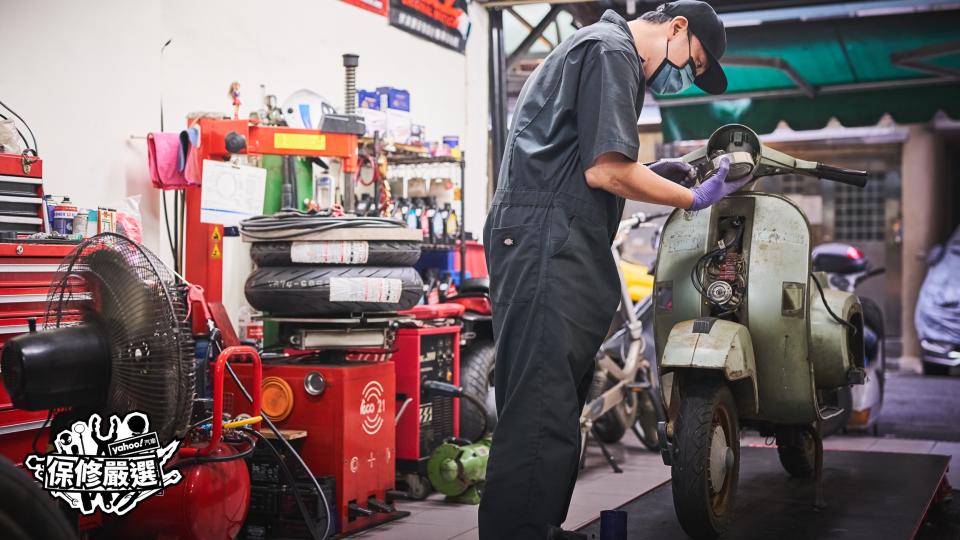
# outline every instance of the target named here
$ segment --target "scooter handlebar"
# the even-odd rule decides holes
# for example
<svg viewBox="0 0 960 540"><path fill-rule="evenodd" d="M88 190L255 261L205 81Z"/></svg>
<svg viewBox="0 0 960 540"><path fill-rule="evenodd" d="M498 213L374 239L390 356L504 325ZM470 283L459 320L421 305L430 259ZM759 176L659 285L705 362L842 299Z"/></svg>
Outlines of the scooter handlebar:
<svg viewBox="0 0 960 540"><path fill-rule="evenodd" d="M863 188L866 184L868 179L868 175L867 171L848 169L818 163L816 167L816 173L820 178L858 187Z"/></svg>

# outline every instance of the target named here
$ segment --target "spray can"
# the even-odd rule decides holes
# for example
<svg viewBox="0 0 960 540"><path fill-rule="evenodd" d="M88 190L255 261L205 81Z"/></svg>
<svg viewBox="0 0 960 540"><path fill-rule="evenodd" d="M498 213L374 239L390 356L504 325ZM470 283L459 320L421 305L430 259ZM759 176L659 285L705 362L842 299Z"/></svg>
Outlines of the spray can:
<svg viewBox="0 0 960 540"><path fill-rule="evenodd" d="M79 209L73 221L72 230L73 234L78 234L83 237L87 237L88 218L89 214L87 209Z"/></svg>
<svg viewBox="0 0 960 540"><path fill-rule="evenodd" d="M55 206L52 227L54 231L64 236L72 234L73 230L73 222L78 212L78 208L71 203L69 197L65 197L61 203Z"/></svg>

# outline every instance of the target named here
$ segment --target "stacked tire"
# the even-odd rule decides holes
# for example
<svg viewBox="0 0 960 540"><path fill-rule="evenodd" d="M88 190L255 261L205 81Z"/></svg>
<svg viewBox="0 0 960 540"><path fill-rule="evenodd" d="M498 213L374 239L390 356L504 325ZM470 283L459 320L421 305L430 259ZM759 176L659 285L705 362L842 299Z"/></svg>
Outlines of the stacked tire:
<svg viewBox="0 0 960 540"><path fill-rule="evenodd" d="M410 308L417 304L422 294L422 280L414 265L420 257L420 242L412 240L306 240L302 241L277 241L255 242L251 248L251 256L258 268L246 279L245 292L248 303L256 309L277 316L323 316L345 315L369 312L399 311ZM371 236L368 229L364 236Z"/></svg>

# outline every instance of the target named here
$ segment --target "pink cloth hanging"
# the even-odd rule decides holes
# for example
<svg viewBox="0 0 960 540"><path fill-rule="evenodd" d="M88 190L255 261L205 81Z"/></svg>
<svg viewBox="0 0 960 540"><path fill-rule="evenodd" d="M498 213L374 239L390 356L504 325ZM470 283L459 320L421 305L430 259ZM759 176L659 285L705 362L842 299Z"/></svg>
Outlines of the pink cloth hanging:
<svg viewBox="0 0 960 540"><path fill-rule="evenodd" d="M181 147L180 133L164 133L149 133L147 137L148 155L148 164L153 186L160 189L183 189L190 185L184 176L183 171L179 166Z"/></svg>

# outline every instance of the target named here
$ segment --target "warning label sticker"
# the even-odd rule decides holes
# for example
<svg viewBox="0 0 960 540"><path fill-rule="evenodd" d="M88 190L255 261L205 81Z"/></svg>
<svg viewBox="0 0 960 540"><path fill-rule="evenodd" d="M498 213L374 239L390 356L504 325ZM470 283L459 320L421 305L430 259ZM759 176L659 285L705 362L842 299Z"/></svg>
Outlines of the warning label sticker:
<svg viewBox="0 0 960 540"><path fill-rule="evenodd" d="M330 278L330 302L362 302L395 303L400 300L403 286L401 279L381 278Z"/></svg>
<svg viewBox="0 0 960 540"><path fill-rule="evenodd" d="M222 254L220 249L218 245L214 243L214 245L211 252L211 258L214 259L220 259L222 258Z"/></svg>
<svg viewBox="0 0 960 540"><path fill-rule="evenodd" d="M364 264L368 261L369 253L369 243L364 241L315 241L309 242L302 241L291 243L291 262L296 263L325 264L345 264L349 265Z"/></svg>
<svg viewBox="0 0 960 540"><path fill-rule="evenodd" d="M214 226L211 238L213 242L219 242L222 238L219 227Z"/></svg>

